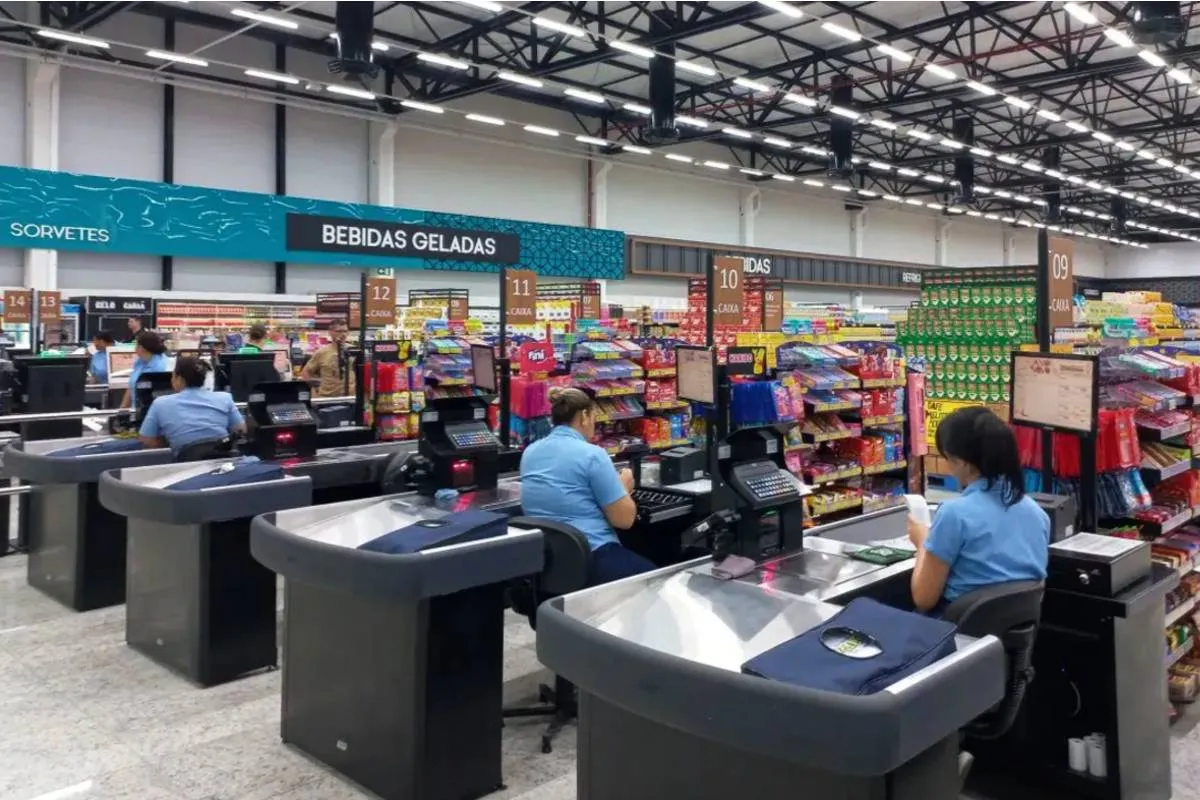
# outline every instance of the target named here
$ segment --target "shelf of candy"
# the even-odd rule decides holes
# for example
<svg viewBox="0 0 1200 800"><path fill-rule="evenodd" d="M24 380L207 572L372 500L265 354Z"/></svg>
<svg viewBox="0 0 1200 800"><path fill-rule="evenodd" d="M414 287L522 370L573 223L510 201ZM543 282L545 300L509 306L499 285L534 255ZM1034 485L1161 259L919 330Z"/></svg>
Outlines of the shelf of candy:
<svg viewBox="0 0 1200 800"><path fill-rule="evenodd" d="M813 413L818 413L840 411L853 411L861 408L863 400L861 392L851 390L839 390L835 391L815 390L806 390L804 397L804 402Z"/></svg>
<svg viewBox="0 0 1200 800"><path fill-rule="evenodd" d="M806 443L819 443L862 436L862 425L847 421L834 413L824 413L807 417L803 423L802 434L802 441Z"/></svg>
<svg viewBox="0 0 1200 800"><path fill-rule="evenodd" d="M1191 448L1187 446L1177 447L1161 442L1149 442L1142 445L1141 471L1148 485L1152 486L1192 470L1192 455Z"/></svg>
<svg viewBox="0 0 1200 800"><path fill-rule="evenodd" d="M316 313L315 304L258 304L186 303L160 302L155 303L155 329L165 331L179 331L219 333L244 330L253 324L260 323L270 328L282 330L298 330L312 327Z"/></svg>
<svg viewBox="0 0 1200 800"><path fill-rule="evenodd" d="M905 405L906 389L873 389L862 392L860 396L859 414L864 428L884 426L900 424L905 421Z"/></svg>
<svg viewBox="0 0 1200 800"><path fill-rule="evenodd" d="M862 491L856 487L825 487L812 493L803 499L806 507L805 522L806 527L812 526L816 519L852 509L864 507L864 499Z"/></svg>
<svg viewBox="0 0 1200 800"><path fill-rule="evenodd" d="M857 365L851 366L851 370L858 376L863 389L890 388L903 388L906 384L906 377L904 360L890 348L881 347L868 352L860 353Z"/></svg>
<svg viewBox="0 0 1200 800"><path fill-rule="evenodd" d="M1139 434L1146 441L1160 441L1189 436L1193 426L1193 415L1185 411L1174 410L1158 411L1146 411L1138 409L1135 415L1135 421Z"/></svg>
<svg viewBox="0 0 1200 800"><path fill-rule="evenodd" d="M665 415L648 417L638 421L634 428L646 445L655 450L667 449L678 446L691 444L690 431L690 415L686 413L673 413Z"/></svg>
<svg viewBox="0 0 1200 800"><path fill-rule="evenodd" d="M822 450L800 455L800 472L810 485L817 486L842 480L861 476L863 472L861 463L853 456L822 448Z"/></svg>
<svg viewBox="0 0 1200 800"><path fill-rule="evenodd" d="M873 475L900 470L907 466L903 435L898 432L878 432L873 435L833 442L829 448L843 459L848 459L858 464L863 475Z"/></svg>
<svg viewBox="0 0 1200 800"><path fill-rule="evenodd" d="M1143 380L1135 380L1116 384L1102 385L1100 389L1100 400L1102 405L1129 405L1152 411L1174 409L1189 403L1189 396L1178 390L1160 383Z"/></svg>
<svg viewBox="0 0 1200 800"><path fill-rule="evenodd" d="M372 399L367 408L368 424L373 425L380 441L388 441L414 439L419 437L420 413L424 408L426 398L423 373L418 366L399 363L378 363L369 372L363 391Z"/></svg>
<svg viewBox="0 0 1200 800"><path fill-rule="evenodd" d="M906 486L903 480L891 478L872 477L864 479L862 487L863 507L864 514L904 505L905 501Z"/></svg>
<svg viewBox="0 0 1200 800"><path fill-rule="evenodd" d="M730 424L732 429L768 426L799 422L804 419L803 399L805 395L796 381L785 378L763 381L747 380L733 383L730 388Z"/></svg>
<svg viewBox="0 0 1200 800"><path fill-rule="evenodd" d="M1188 621L1174 626L1166 631L1166 647L1165 658L1167 667L1172 668L1183 659L1193 653L1196 640L1196 627L1194 623Z"/></svg>

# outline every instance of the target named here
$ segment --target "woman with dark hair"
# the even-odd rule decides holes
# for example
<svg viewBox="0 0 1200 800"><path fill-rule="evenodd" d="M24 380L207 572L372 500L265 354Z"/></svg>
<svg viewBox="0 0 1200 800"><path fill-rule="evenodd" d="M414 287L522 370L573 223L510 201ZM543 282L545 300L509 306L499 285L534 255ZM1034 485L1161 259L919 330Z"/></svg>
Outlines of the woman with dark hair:
<svg viewBox="0 0 1200 800"><path fill-rule="evenodd" d="M589 585L605 583L645 572L656 568L653 563L621 545L614 530L626 530L635 523L637 507L630 495L634 487L632 471L625 469L618 472L604 449L589 442L595 435L595 403L592 397L581 389L554 387L549 392L553 430L548 436L528 446L522 455L520 467L521 504L524 516L544 518L573 526L585 535L592 552Z"/></svg>
<svg viewBox="0 0 1200 800"><path fill-rule="evenodd" d="M135 352L137 357L134 362L129 379L129 383L120 407L136 409L136 395L135 388L142 373L149 372L167 372L170 367L168 358L166 354L166 346L162 338L152 331L144 330L137 334Z"/></svg>
<svg viewBox="0 0 1200 800"><path fill-rule="evenodd" d="M149 448L168 446L177 454L183 447L203 441L215 441L244 430L243 418L230 393L208 391L204 386L209 365L197 357L178 357L172 375L172 387L176 393L158 398L150 407L139 431L139 438Z"/></svg>
<svg viewBox="0 0 1200 800"><path fill-rule="evenodd" d="M1045 579L1049 550L1050 521L1046 513L1026 494L1016 440L1009 426L985 407L969 407L953 412L940 422L936 434L936 445L963 490L963 495L940 505L930 528L909 517L909 536L918 553L911 584L914 603L919 611L933 611L967 593L995 584Z"/></svg>

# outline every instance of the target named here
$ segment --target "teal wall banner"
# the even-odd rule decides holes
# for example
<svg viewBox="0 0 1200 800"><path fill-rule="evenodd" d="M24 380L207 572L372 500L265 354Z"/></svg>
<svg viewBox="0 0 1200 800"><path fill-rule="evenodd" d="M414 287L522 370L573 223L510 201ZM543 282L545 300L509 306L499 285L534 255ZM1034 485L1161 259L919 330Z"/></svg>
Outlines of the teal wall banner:
<svg viewBox="0 0 1200 800"><path fill-rule="evenodd" d="M531 269L543 276L622 280L625 274L625 238L623 232L224 190L0 166L0 248L34 248L251 261L278 261L366 268L426 269L496 273L502 263Z"/></svg>

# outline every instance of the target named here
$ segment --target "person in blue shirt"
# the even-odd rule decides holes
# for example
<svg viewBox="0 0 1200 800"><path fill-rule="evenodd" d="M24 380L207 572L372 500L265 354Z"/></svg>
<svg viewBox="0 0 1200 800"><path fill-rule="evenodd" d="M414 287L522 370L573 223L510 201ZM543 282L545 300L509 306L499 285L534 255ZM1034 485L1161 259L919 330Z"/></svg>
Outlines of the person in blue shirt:
<svg viewBox="0 0 1200 800"><path fill-rule="evenodd" d="M120 407L136 409L136 384L142 372L164 372L169 371L169 361L167 357L165 344L160 336L152 331L144 330L137 334L135 352L137 357L134 362L129 379L129 383Z"/></svg>
<svg viewBox="0 0 1200 800"><path fill-rule="evenodd" d="M653 570L655 564L621 545L615 531L631 528L636 518L636 505L630 495L633 488L633 475L629 469L617 471L606 451L590 442L595 432L595 403L591 396L577 388L550 388L551 417L554 427L548 436L528 446L522 455L520 466L521 503L523 515L544 518L571 525L584 534L591 550L589 585L597 585Z"/></svg>
<svg viewBox="0 0 1200 800"><path fill-rule="evenodd" d="M157 398L150 407L139 431L139 438L147 448L169 446L177 455L183 447L199 442L219 440L244 431L244 420L231 395L226 392L215 392L204 388L208 364L195 357L186 356L177 358L172 377L172 386L176 393Z"/></svg>
<svg viewBox="0 0 1200 800"><path fill-rule="evenodd" d="M110 332L103 330L97 332L93 339L94 352L91 356L88 371L90 376L96 383L107 384L108 380L108 356L107 351L110 346L115 343L115 338Z"/></svg>
<svg viewBox="0 0 1200 800"><path fill-rule="evenodd" d="M935 613L961 595L992 585L1018 581L1045 580L1049 553L1050 521L1048 515L1026 494L1016 439L1008 425L989 410L981 406L959 409L943 419L936 430L936 446L964 490L962 496L940 504L930 528L909 517L909 537L918 552L910 586L917 610Z"/></svg>

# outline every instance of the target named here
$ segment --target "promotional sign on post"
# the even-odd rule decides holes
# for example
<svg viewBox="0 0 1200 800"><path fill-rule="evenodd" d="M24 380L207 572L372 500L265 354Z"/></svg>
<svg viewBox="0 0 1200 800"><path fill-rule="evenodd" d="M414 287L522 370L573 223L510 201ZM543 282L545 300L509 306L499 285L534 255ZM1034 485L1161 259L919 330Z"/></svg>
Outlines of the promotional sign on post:
<svg viewBox="0 0 1200 800"><path fill-rule="evenodd" d="M3 317L6 324L32 323L32 292L28 290L6 290L3 297L4 307Z"/></svg>
<svg viewBox="0 0 1200 800"><path fill-rule="evenodd" d="M742 323L742 310L744 295L744 289L742 281L743 259L729 256L715 256L714 261L714 286L710 287L715 324L736 325Z"/></svg>
<svg viewBox="0 0 1200 800"><path fill-rule="evenodd" d="M1049 258L1048 262L1049 274L1048 278L1049 296L1049 326L1051 334L1058 327L1070 327L1074 324L1072 308L1074 283L1073 272L1074 241L1068 238L1052 238L1048 239Z"/></svg>
<svg viewBox="0 0 1200 800"><path fill-rule="evenodd" d="M448 310L448 320L453 321L465 320L469 318L469 297L461 297L452 295L449 299Z"/></svg>
<svg viewBox="0 0 1200 800"><path fill-rule="evenodd" d="M764 291L764 330L768 332L777 332L781 330L783 319L783 289L767 287Z"/></svg>
<svg viewBox="0 0 1200 800"><path fill-rule="evenodd" d="M760 375L765 374L766 366L766 347L733 346L728 348L726 358L726 374L733 376Z"/></svg>
<svg viewBox="0 0 1200 800"><path fill-rule="evenodd" d="M581 301L581 308L580 319L596 320L600 318L600 298L598 294L593 294L585 292L582 296Z"/></svg>
<svg viewBox="0 0 1200 800"><path fill-rule="evenodd" d="M366 279L366 319L369 326L384 326L394 324L395 320L396 298L396 282L394 278L374 276Z"/></svg>
<svg viewBox="0 0 1200 800"><path fill-rule="evenodd" d="M518 367L522 376L528 376L538 374L546 374L555 368L556 362L552 343L544 341L531 342L523 342L518 349Z"/></svg>
<svg viewBox="0 0 1200 800"><path fill-rule="evenodd" d="M506 324L511 325L529 325L536 324L537 274L530 270L519 270L509 269L506 275L504 288L506 300Z"/></svg>
<svg viewBox="0 0 1200 800"><path fill-rule="evenodd" d="M44 290L39 292L39 320L44 323L58 321L62 319L61 302L61 292Z"/></svg>

